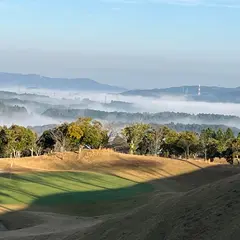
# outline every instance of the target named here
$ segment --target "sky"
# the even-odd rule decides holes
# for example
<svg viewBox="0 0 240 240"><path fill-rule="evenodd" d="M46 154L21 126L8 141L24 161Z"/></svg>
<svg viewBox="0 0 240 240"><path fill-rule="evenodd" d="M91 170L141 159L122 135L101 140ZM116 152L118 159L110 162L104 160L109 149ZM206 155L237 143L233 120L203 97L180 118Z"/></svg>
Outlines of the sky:
<svg viewBox="0 0 240 240"><path fill-rule="evenodd" d="M131 89L142 88L158 88L182 85L194 85L198 84L231 87L240 86L240 0L66 0L0 0L0 72L10 72L33 73L55 77L87 77L103 83L121 86Z"/></svg>

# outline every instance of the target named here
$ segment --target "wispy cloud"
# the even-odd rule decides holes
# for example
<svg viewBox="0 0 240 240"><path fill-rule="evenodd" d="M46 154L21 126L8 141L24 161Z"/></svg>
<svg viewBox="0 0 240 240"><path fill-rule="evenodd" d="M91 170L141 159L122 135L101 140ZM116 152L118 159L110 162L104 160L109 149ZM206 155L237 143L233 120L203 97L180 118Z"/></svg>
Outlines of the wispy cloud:
<svg viewBox="0 0 240 240"><path fill-rule="evenodd" d="M218 7L223 8L221 7L228 8L240 8L240 0L150 0L151 2L160 3L171 4L175 4L189 6L196 6L213 7Z"/></svg>
<svg viewBox="0 0 240 240"><path fill-rule="evenodd" d="M121 10L121 8L119 7L113 7L112 9L113 11L117 11L117 12Z"/></svg>
<svg viewBox="0 0 240 240"><path fill-rule="evenodd" d="M109 3L122 4L165 4L178 5L195 7L198 6L206 7L219 8L235 8L240 9L240 0L101 0L101 2Z"/></svg>

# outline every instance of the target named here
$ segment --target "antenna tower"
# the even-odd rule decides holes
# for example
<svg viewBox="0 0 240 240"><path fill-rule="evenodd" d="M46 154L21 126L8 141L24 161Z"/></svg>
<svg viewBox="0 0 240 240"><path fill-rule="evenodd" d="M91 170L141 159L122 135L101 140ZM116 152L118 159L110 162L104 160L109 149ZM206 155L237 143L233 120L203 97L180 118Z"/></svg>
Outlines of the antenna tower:
<svg viewBox="0 0 240 240"><path fill-rule="evenodd" d="M198 96L201 96L201 86L199 84L198 91Z"/></svg>

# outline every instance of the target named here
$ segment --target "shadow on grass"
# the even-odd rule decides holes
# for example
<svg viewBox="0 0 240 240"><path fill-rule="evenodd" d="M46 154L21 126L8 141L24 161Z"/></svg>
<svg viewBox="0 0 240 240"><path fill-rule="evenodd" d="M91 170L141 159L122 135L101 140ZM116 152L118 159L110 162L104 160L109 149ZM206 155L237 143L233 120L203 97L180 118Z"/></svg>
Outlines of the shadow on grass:
<svg viewBox="0 0 240 240"><path fill-rule="evenodd" d="M70 213L78 205L82 204L86 207L91 206L93 207L101 202L102 207L109 208L109 204L114 204L119 201L123 201L145 193L149 193L153 191L153 185L146 183L137 184L133 181L116 176L104 174L87 172L35 172L37 173L16 174L12 174L11 179L5 174L1 176L0 187L0 208L3 207L13 205L29 205L31 209L41 208L42 209L46 207L47 209L56 207L57 211L59 212L68 213L65 209L71 208Z"/></svg>
<svg viewBox="0 0 240 240"><path fill-rule="evenodd" d="M137 184L129 180L115 176L109 175L107 180L103 179L105 175L91 174L92 173L60 172L48 173L35 173L40 178L38 183L35 178L31 183L31 175L28 174L22 177L17 174L12 176L12 179L7 179L7 183L0 181L0 207L8 212L12 205L28 205L27 211L32 211L53 212L65 214L76 215L90 216L114 213L124 211L145 203L149 194L153 192L154 188L150 183L141 183ZM64 183L74 185L76 186L65 186L63 189L58 186ZM51 181L54 178L57 182L50 184L45 182ZM15 181L20 181L27 186L14 183ZM98 184L94 184L90 182L93 180L100 183ZM0 220L4 219L4 217L0 215ZM87 178L89 175L89 183L87 183ZM38 188L42 188L39 193ZM77 186L82 189L79 191ZM81 178L85 178L84 182ZM104 186L109 185L109 187ZM46 191L41 190L46 189Z"/></svg>
<svg viewBox="0 0 240 240"><path fill-rule="evenodd" d="M92 204L97 203L100 201L112 201L121 200L135 196L145 193L151 192L153 191L153 187L149 184L142 183L134 186L123 188L107 190L92 191L86 192L72 192L55 194L47 196L43 198L39 198L32 203L33 205L40 206L53 206L57 204L64 205L68 204L68 203L72 204L85 203Z"/></svg>
<svg viewBox="0 0 240 240"><path fill-rule="evenodd" d="M240 168L226 167L222 165L216 165L203 169L199 169L193 172L177 176L164 177L147 183L139 183L117 176L102 174L96 174L85 172L58 172L30 173L25 175L13 174L12 179L8 179L6 174L0 176L0 209L9 210L12 203L21 205L23 203L29 205L24 211L32 211L55 212L73 215L92 216L96 216L104 214L110 214L123 212L131 210L139 206L146 204L157 194L166 193L177 194L181 192L186 192L194 188L217 181L230 176L240 173ZM8 213L0 215L0 221L4 221ZM145 171L151 174L151 168L145 167ZM77 190L80 185L81 191ZM22 199L25 199L25 203Z"/></svg>

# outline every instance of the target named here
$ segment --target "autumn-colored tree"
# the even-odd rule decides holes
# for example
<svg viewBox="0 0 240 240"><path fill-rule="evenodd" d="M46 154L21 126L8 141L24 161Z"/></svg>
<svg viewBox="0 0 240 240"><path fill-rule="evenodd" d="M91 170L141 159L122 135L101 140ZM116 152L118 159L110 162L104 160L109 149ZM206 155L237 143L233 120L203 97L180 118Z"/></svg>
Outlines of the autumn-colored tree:
<svg viewBox="0 0 240 240"><path fill-rule="evenodd" d="M98 148L107 144L108 140L108 135L106 130L104 130L101 123L97 121L94 121L90 118L80 118L75 122L71 123L68 127L68 135L70 138L72 146L74 147L78 146L80 152L81 146L86 145L92 148Z"/></svg>
<svg viewBox="0 0 240 240"><path fill-rule="evenodd" d="M70 140L70 144L72 148L77 148L78 146L79 152L80 153L82 148L81 144L81 140L84 135L84 131L83 127L79 124L75 122L71 123L68 127L68 136Z"/></svg>

